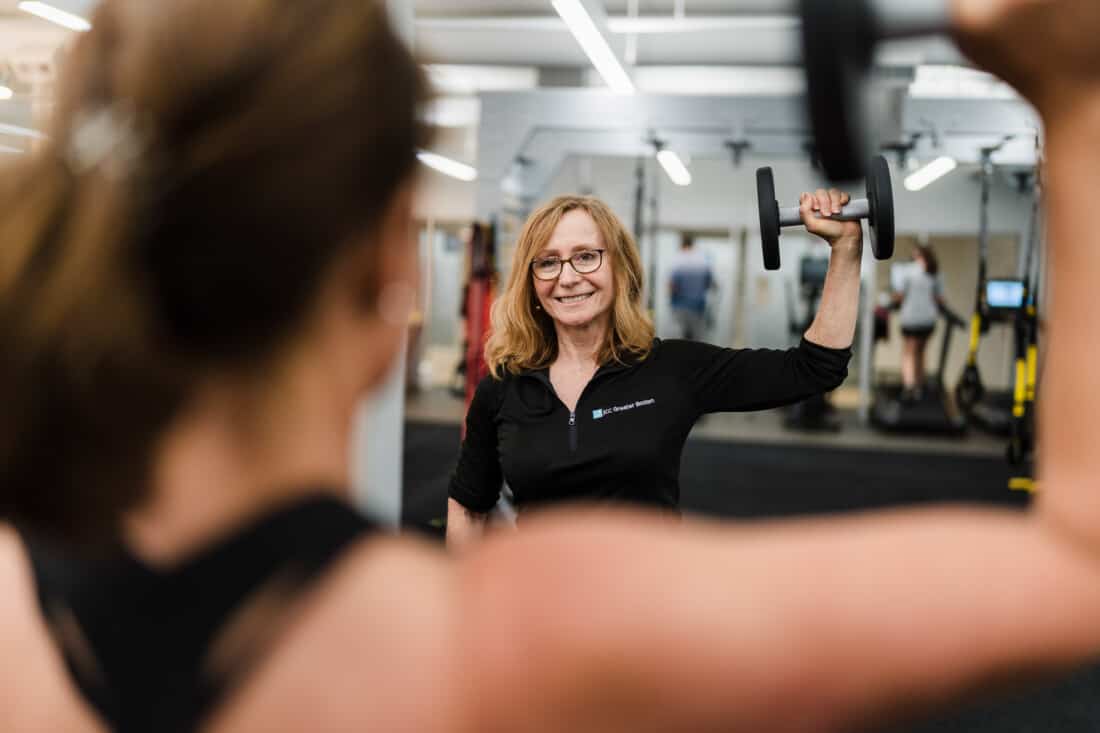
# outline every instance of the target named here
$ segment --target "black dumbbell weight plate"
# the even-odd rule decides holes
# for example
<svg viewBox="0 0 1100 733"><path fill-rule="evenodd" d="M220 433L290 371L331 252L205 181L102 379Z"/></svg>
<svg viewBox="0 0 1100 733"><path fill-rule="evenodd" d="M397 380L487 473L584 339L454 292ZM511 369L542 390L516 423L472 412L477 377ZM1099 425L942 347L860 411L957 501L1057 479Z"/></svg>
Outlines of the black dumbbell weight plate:
<svg viewBox="0 0 1100 733"><path fill-rule="evenodd" d="M883 156L874 156L871 160L867 177L867 195L870 212L869 218L871 245L875 257L880 260L892 258L894 252L895 236L895 227L892 186L888 164Z"/></svg>
<svg viewBox="0 0 1100 733"><path fill-rule="evenodd" d="M779 239L780 234L779 207L776 198L772 170L769 166L757 170L757 187L763 257L765 269L770 270L778 270L780 266Z"/></svg>
<svg viewBox="0 0 1100 733"><path fill-rule="evenodd" d="M803 64L806 72L808 109L818 156L825 173L830 180L839 182L854 181L864 177L866 161L874 149L872 131L867 128L866 77L872 61L873 39L872 17L866 0L800 0Z"/></svg>

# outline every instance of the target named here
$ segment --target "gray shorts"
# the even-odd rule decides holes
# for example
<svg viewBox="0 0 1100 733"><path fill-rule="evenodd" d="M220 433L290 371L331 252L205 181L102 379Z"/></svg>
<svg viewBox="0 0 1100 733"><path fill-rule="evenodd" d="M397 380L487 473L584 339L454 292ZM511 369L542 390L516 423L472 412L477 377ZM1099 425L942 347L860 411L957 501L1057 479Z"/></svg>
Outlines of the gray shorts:
<svg viewBox="0 0 1100 733"><path fill-rule="evenodd" d="M697 340L701 339L705 328L705 320L704 313L689 309L673 308L673 315L680 329L680 337L686 339L693 340Z"/></svg>

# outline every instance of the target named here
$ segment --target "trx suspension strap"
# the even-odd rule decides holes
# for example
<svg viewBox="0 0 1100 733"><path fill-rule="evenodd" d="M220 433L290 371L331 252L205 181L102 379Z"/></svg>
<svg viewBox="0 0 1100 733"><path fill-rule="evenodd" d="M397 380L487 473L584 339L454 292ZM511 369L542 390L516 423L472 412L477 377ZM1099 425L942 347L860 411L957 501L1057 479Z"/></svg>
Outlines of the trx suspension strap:
<svg viewBox="0 0 1100 733"><path fill-rule="evenodd" d="M1036 420L1035 407L1038 350L1037 346L1039 326L1038 318L1042 232L1042 159L1038 137L1036 143L1037 165L1035 175L1025 275L1025 296L1023 307L1017 317L1016 340L1016 378L1010 440L1007 451L1007 458L1012 465L1023 465L1034 449ZM1036 483L1030 475L1010 479L1009 488L1015 490L1036 491Z"/></svg>
<svg viewBox="0 0 1100 733"><path fill-rule="evenodd" d="M972 409L984 396L984 389L977 363L977 358L981 335L984 331L988 330L986 294L987 268L989 242L988 211L994 168L992 161L992 155L1001 145L981 149L981 189L979 243L979 266L975 306L971 321L969 347L966 365L956 388L956 402L962 414L969 415Z"/></svg>
<svg viewBox="0 0 1100 733"><path fill-rule="evenodd" d="M1024 288L1024 301L1015 318L1014 329L1015 351L1015 372L1012 413L1010 422L1011 432L1007 453L1008 461L1015 466L1023 463L1030 448L1030 431L1028 423L1031 416L1031 403L1034 398L1034 376L1036 356L1034 326L1037 308L1035 298L1037 283L1035 268L1035 253L1038 248L1037 235L1037 223L1040 213L1038 184L1036 183L1030 222L1025 261Z"/></svg>

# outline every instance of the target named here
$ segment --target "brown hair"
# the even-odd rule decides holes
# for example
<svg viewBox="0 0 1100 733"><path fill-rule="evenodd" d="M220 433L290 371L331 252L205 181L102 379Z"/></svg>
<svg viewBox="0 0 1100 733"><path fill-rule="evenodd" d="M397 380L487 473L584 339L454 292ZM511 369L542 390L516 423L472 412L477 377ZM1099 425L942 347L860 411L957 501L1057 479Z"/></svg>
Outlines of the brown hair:
<svg viewBox="0 0 1100 733"><path fill-rule="evenodd" d="M493 305L491 313L492 330L485 349L485 358L491 372L500 379L505 371L515 374L525 370L546 367L556 358L558 347L553 321L543 310L536 310L537 300L530 268L535 256L545 247L558 223L566 213L578 209L586 211L595 221L613 268L614 286L611 326L596 359L601 364L622 360L628 355L645 359L652 347L654 328L642 305L643 273L640 256L634 239L607 205L593 196L559 196L536 211L528 219L518 241L505 291Z"/></svg>
<svg viewBox="0 0 1100 733"><path fill-rule="evenodd" d="M916 253L924 260L925 266L925 271L930 275L936 275L938 272L938 260L933 249L930 245L918 244L916 248Z"/></svg>
<svg viewBox="0 0 1100 733"><path fill-rule="evenodd" d="M381 3L338 0L172 0L108 0L96 11L92 30L78 40L66 65L47 143L0 175L0 460L0 515L76 540L113 537L121 516L145 497L153 445L203 377L215 370L255 370L289 341L311 307L328 268L353 246L379 246L366 237L415 167L415 151L428 135L416 118L427 89L421 71L390 27ZM74 155L96 117L115 121L98 137L118 143L97 161Z"/></svg>

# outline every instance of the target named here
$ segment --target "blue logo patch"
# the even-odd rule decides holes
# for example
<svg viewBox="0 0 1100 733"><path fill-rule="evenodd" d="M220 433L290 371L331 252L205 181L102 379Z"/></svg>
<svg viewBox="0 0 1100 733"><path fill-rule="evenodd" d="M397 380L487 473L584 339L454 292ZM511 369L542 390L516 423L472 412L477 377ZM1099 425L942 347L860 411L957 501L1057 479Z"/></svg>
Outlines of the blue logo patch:
<svg viewBox="0 0 1100 733"><path fill-rule="evenodd" d="M593 410L592 415L593 420L598 420L619 413L630 411L637 408L651 406L655 404L655 398L645 399L605 408Z"/></svg>

